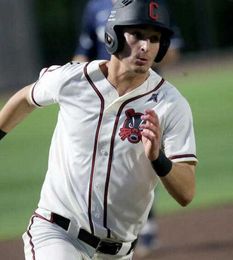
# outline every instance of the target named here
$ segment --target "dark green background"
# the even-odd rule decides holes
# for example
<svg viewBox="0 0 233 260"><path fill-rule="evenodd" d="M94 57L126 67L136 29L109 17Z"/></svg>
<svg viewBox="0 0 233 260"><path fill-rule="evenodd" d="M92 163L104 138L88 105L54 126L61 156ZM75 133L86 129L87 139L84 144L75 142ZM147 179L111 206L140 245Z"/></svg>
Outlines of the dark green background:
<svg viewBox="0 0 233 260"><path fill-rule="evenodd" d="M232 32L233 26L233 0L224 0L220 1L216 0L167 0L173 15L180 28L183 37L185 41L184 52L196 51L200 51L225 48L233 46L233 36ZM83 9L86 3L86 0L71 0L67 1L63 0L50 1L44 0L36 0L34 8L37 19L37 23L39 34L39 39L42 50L43 63L48 64L63 63L72 57L75 48L77 36L80 30L80 23Z"/></svg>

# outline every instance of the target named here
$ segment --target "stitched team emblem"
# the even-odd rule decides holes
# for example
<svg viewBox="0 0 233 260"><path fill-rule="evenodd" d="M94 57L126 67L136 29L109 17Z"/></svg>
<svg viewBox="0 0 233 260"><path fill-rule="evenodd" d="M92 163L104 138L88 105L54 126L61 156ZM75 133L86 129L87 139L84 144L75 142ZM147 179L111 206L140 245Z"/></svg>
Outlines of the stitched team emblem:
<svg viewBox="0 0 233 260"><path fill-rule="evenodd" d="M152 94L152 95L147 101L147 102L152 101L157 103L158 101L158 95L159 94L156 93Z"/></svg>
<svg viewBox="0 0 233 260"><path fill-rule="evenodd" d="M141 119L141 117L143 114L139 112L135 112L135 110L134 109L130 109L125 112L126 116L126 118L122 128L121 127L119 135L123 141L127 138L129 142L133 143L137 143L141 141L142 137L141 133L142 129L142 128L139 127L145 122Z"/></svg>

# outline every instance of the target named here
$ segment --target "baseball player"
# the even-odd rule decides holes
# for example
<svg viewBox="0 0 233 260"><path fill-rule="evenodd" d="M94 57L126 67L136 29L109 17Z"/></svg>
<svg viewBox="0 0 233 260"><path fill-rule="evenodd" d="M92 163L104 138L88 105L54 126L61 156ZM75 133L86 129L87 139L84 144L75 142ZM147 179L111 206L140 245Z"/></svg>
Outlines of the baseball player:
<svg viewBox="0 0 233 260"><path fill-rule="evenodd" d="M83 13L81 33L77 42L78 43L73 60L85 62L97 59L109 60L110 56L106 49L105 44L104 31L105 33L105 25L115 0L89 0ZM161 69L165 66L173 64L179 59L180 53L180 49L182 45L182 39L180 35L178 27L172 18L166 0L157 0L157 2L160 7L160 16L166 19L166 23L174 32L170 40L170 45L162 62L153 64L152 69L156 71L158 74L163 75ZM144 257L159 246L159 231L155 207L152 208L148 216L147 222L144 226L140 233L135 253L137 256Z"/></svg>
<svg viewBox="0 0 233 260"><path fill-rule="evenodd" d="M111 54L110 61L100 60L80 64L72 62L62 66L55 66L42 70L37 82L20 90L4 106L0 114L0 137L2 138L37 107L44 107L58 102L60 109L50 148L48 168L41 192L39 203L23 236L26 260L49 260L106 259L132 259L138 234L145 223L153 201L154 189L159 180L175 200L183 206L188 205L194 196L195 184L195 165L197 161L195 153L195 143L191 110L187 102L177 89L150 69L153 61L160 62L167 50L172 32L160 18L160 7L155 0L118 0L113 7L106 26L106 48Z"/></svg>

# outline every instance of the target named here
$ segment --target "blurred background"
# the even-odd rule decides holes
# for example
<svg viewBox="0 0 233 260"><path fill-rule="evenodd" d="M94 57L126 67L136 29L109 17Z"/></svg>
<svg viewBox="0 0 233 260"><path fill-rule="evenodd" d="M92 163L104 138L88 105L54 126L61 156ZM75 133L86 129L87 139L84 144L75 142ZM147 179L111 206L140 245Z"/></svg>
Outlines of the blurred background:
<svg viewBox="0 0 233 260"><path fill-rule="evenodd" d="M212 259L233 259L233 148L233 111L232 107L233 93L232 89L233 85L232 75L233 67L233 0L167 0L173 16L180 30L184 43L182 47L180 60L172 66L163 71L164 76L176 86L188 100L192 108L197 142L197 153L199 161L197 169L197 193L195 199L187 209L180 208L160 186L157 194L155 203L158 210L158 215L163 217L161 221L161 240L163 240L163 231L167 235L162 242L166 245L166 241L170 241L173 247L169 247L167 252L174 251L174 243L178 243L175 252L184 254L181 244L191 239L191 234L198 230L198 235L194 237L193 253L199 253L197 243L202 243L199 249L204 250L203 243L207 243L206 248L208 254L213 244L214 256L203 258L199 256L178 259ZM86 0L0 0L0 108L13 92L37 79L41 69L54 64L61 65L71 60L74 54L81 28L81 20ZM0 146L0 240L12 239L18 239L24 231L31 215L37 204L42 183L46 172L48 151L50 141L56 119L57 107L52 106L44 110L37 110L24 122L2 140ZM164 216L179 212L185 215L188 211L212 208L207 221L202 221L204 216L202 210L202 218L198 216L188 224L188 219L181 219L174 224L174 217L169 224ZM1 256L5 251L5 259L17 259L12 256L12 244L7 244L0 250ZM223 248L225 253L229 248L231 255L227 258L222 257L217 258L217 250ZM22 247L21 240L16 240L13 248L19 248L22 257ZM225 214L220 216L221 208L225 208ZM229 224L223 230L223 222ZM162 259L170 260L167 255ZM170 259L175 260L174 253ZM177 233L181 239L176 238ZM189 244L188 251L192 249ZM203 237L208 234L208 239ZM171 228L174 231L171 236ZM221 241L227 241L223 245Z"/></svg>
<svg viewBox="0 0 233 260"><path fill-rule="evenodd" d="M0 90L18 87L31 82L37 78L38 72L42 67L54 64L62 64L70 60L74 54L76 43L80 30L80 25L83 9L86 3L86 0L57 0L53 1L39 0L0 0L0 30L1 34L0 41ZM233 19L233 0L223 0L220 2L216 0L168 0L171 11L179 27L185 43L182 49L182 54L206 52L228 50L233 47L233 35L232 31Z"/></svg>

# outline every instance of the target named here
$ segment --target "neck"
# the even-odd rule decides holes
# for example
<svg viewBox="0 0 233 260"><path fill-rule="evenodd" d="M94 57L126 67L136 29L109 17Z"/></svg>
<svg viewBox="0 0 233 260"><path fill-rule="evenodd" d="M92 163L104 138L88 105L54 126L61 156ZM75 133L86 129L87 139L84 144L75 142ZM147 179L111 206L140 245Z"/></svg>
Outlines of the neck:
<svg viewBox="0 0 233 260"><path fill-rule="evenodd" d="M119 95L120 96L121 96L131 91L139 86L147 79L149 75L148 71L144 73L139 73L135 71L130 71L123 63L118 61L113 55L111 59L109 62L108 62L101 65L100 67L102 71L107 79L116 89Z"/></svg>

